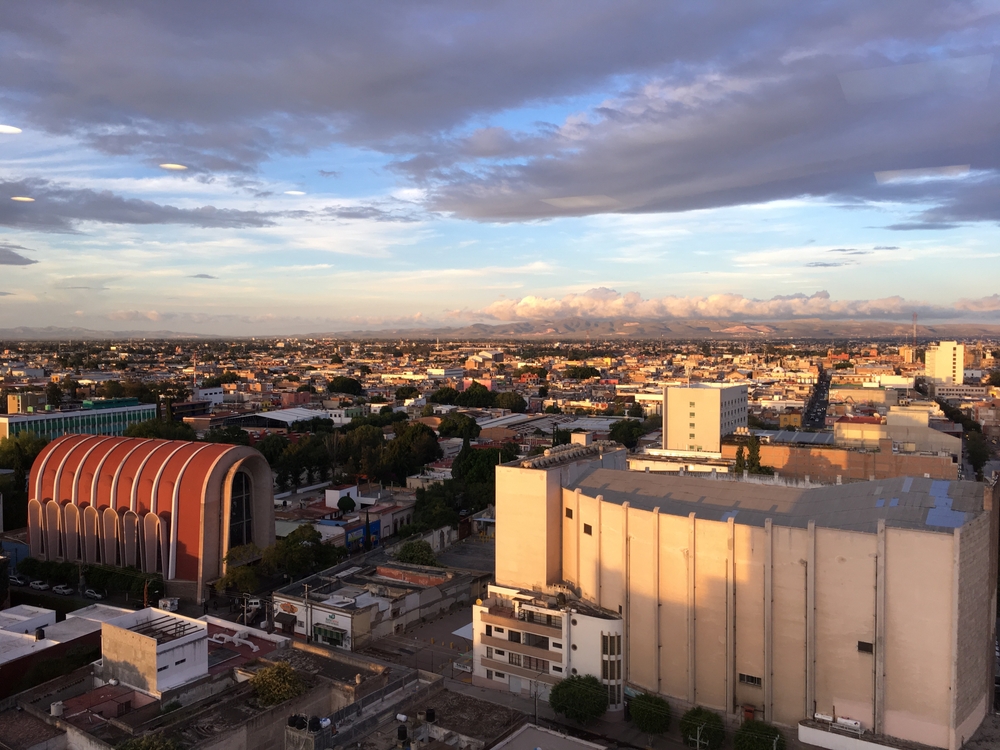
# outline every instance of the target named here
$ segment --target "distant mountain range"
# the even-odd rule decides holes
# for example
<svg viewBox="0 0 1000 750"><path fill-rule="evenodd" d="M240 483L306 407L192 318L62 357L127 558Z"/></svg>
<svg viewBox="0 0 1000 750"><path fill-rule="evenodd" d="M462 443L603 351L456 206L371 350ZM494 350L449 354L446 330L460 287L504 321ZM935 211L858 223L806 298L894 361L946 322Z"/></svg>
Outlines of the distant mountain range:
<svg viewBox="0 0 1000 750"><path fill-rule="evenodd" d="M704 339L731 340L872 338L877 339L903 339L912 335L912 325L905 322L866 320L840 320L803 319L784 321L752 322L733 320L679 319L664 320L567 318L548 321L521 321L493 324L478 324L456 327L399 328L375 330L348 330L262 336L266 338L326 338L492 340L498 339L545 340L613 340L634 339L695 340ZM187 333L164 330L139 330L107 331L73 327L18 327L0 330L0 340L92 340L133 338L144 339L209 339L250 337ZM918 325L917 334L921 340L938 339L1000 338L1000 325L968 322Z"/></svg>

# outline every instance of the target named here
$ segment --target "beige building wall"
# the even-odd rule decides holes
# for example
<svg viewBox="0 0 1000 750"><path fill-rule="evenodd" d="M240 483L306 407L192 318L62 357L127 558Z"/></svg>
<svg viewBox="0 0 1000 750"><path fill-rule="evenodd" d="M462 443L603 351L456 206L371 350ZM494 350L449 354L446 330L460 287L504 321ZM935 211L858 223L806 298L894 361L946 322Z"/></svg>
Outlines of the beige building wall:
<svg viewBox="0 0 1000 750"><path fill-rule="evenodd" d="M925 373L927 378L933 382L942 383L962 383L964 378L964 346L954 341L943 341L936 345L928 347L925 353Z"/></svg>
<svg viewBox="0 0 1000 750"><path fill-rule="evenodd" d="M692 386L668 386L664 388L663 435L663 448L667 450L710 452L720 452L720 437L733 433L738 426L747 426L747 387L743 385L720 387L712 385L696 385Z"/></svg>
<svg viewBox="0 0 1000 750"><path fill-rule="evenodd" d="M560 477L558 472L502 466L497 469L496 479L497 515L496 575L498 583L508 586L539 590L561 579L561 541L559 515L562 511Z"/></svg>

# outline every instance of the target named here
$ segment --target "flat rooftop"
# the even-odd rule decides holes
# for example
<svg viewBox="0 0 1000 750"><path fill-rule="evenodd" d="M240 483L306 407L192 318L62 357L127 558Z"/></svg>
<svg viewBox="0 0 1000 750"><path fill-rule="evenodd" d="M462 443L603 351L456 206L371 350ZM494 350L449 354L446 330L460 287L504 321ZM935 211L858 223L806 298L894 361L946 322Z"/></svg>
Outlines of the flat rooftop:
<svg viewBox="0 0 1000 750"><path fill-rule="evenodd" d="M540 727L533 724L527 724L492 749L494 750L548 750L604 750L607 746L570 736L553 730Z"/></svg>
<svg viewBox="0 0 1000 750"><path fill-rule="evenodd" d="M820 527L875 533L881 519L890 527L948 533L970 521L983 511L984 485L976 482L935 480L926 478L904 477L831 486L794 487L715 480L687 475L681 476L596 468L589 471L567 487L591 497L602 495L606 502L649 510L659 507L661 513L685 516L694 512L699 519L723 521L733 518L737 524L760 526L769 518L779 525L805 528L812 520Z"/></svg>

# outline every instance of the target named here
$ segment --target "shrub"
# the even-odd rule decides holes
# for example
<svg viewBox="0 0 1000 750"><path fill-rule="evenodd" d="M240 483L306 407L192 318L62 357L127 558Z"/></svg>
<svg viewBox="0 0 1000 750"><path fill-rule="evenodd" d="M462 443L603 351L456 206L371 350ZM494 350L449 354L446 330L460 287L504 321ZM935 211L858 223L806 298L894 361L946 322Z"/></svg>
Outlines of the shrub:
<svg viewBox="0 0 1000 750"><path fill-rule="evenodd" d="M608 704L607 688L599 682L597 678L591 675L583 676L574 675L559 682L550 690L549 703L554 711L580 723L588 723L599 718L606 712Z"/></svg>
<svg viewBox="0 0 1000 750"><path fill-rule="evenodd" d="M659 697L648 694L642 694L630 700L629 708L632 721L639 730L648 735L662 734L669 730L672 718L672 712L668 702Z"/></svg>
<svg viewBox="0 0 1000 750"><path fill-rule="evenodd" d="M717 750L723 743L725 736L725 729L721 716L707 709L700 707L695 707L684 714L680 721L680 728L682 737L687 745L693 747L697 746L698 731L701 726L701 738L702 746L712 750Z"/></svg>
<svg viewBox="0 0 1000 750"><path fill-rule="evenodd" d="M396 558L401 562L413 564L432 566L438 566L432 547L428 542L420 540L414 540L403 543Z"/></svg>
<svg viewBox="0 0 1000 750"><path fill-rule="evenodd" d="M775 727L763 721L751 720L743 723L735 734L734 741L735 750L784 750L786 746L783 734Z"/></svg>

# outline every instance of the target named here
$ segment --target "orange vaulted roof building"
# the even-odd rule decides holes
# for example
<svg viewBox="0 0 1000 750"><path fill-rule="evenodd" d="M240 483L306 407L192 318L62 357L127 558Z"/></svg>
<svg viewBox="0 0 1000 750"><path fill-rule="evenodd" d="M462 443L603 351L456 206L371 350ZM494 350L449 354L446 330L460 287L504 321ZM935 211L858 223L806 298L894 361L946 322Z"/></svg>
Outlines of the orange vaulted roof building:
<svg viewBox="0 0 1000 750"><path fill-rule="evenodd" d="M68 434L51 442L38 456L32 466L29 483L28 524L31 555L36 558L135 567L145 572L162 573L169 594L204 601L206 586L226 573L224 558L229 549L252 542L262 549L274 542L274 514L271 470L260 452L247 447L222 444Z"/></svg>

